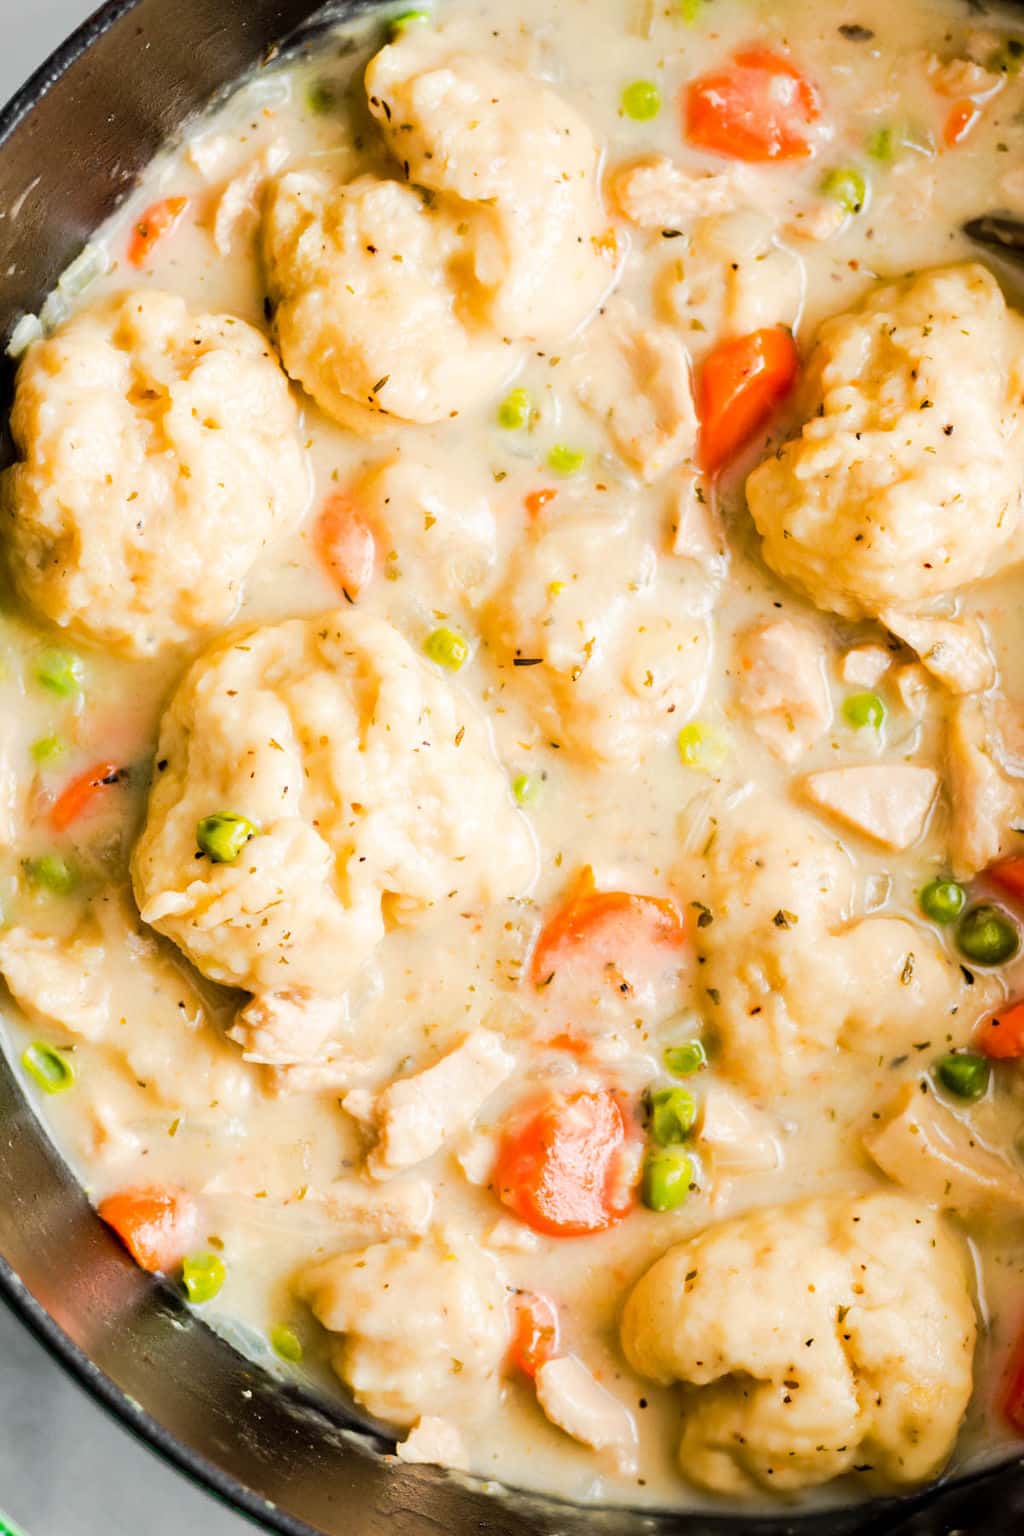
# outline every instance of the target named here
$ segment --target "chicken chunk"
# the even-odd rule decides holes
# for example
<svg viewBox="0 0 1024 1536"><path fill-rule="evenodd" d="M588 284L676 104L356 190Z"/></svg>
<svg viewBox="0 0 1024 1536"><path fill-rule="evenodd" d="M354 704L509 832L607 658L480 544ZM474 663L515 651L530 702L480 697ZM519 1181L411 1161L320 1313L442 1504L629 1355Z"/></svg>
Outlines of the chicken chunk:
<svg viewBox="0 0 1024 1536"><path fill-rule="evenodd" d="M573 362L573 378L577 396L588 411L605 426L614 449L626 465L646 483L651 483L695 453L698 427L692 387L690 357L686 348L673 329L644 319L626 299L614 297L590 327L581 353Z"/></svg>
<svg viewBox="0 0 1024 1536"><path fill-rule="evenodd" d="M227 1107L242 1105L253 1088L250 1074L223 1038L200 993L170 950L141 927L127 893L115 892L95 896L79 924L68 937L38 933L19 925L0 932L0 973L21 1010L33 1021L65 1030L72 1037L103 1046L122 1059L130 1075L166 1105L182 1108L203 1108L215 1102Z"/></svg>
<svg viewBox="0 0 1024 1536"><path fill-rule="evenodd" d="M669 496L673 554L690 561L712 579L724 577L729 561L728 549L722 526L713 503L707 478L694 467L686 464L674 477Z"/></svg>
<svg viewBox="0 0 1024 1536"><path fill-rule="evenodd" d="M355 1397L373 1416L399 1427L413 1426L424 1414L468 1421L496 1398L498 1374L509 1344L506 1289L497 1260L470 1239L437 1229L423 1238L389 1242L336 1256L304 1273L297 1289L326 1329L341 1336L333 1351L334 1368Z"/></svg>
<svg viewBox="0 0 1024 1536"><path fill-rule="evenodd" d="M934 270L873 288L858 308L822 324L804 385L802 431L747 478L747 498L768 565L825 609L853 618L874 617L895 604L908 611L993 572L1015 554L1024 478L1024 322L1008 309L993 276L977 265Z"/></svg>
<svg viewBox="0 0 1024 1536"><path fill-rule="evenodd" d="M704 1489L734 1497L793 1492L856 1470L869 1488L897 1490L922 1482L941 1471L951 1452L971 1393L975 1323L964 1245L931 1210L894 1194L829 1197L755 1211L712 1228L667 1252L641 1279L627 1301L621 1324L622 1346L634 1370L662 1384L687 1383L678 1462L686 1477Z"/></svg>
<svg viewBox="0 0 1024 1536"><path fill-rule="evenodd" d="M966 1217L980 1215L997 1216L1000 1220L1019 1219L1024 1212L1024 1179L1008 1161L978 1137L971 1127L935 1098L925 1080L907 1085L881 1124L872 1123L863 1141L874 1162L895 1182L923 1200Z"/></svg>
<svg viewBox="0 0 1024 1536"><path fill-rule="evenodd" d="M274 141L239 170L226 185L218 198L212 224L212 233L215 247L220 255L229 257L237 239L244 237L251 239L258 227L260 202L267 183L282 170L290 155L288 140L283 137Z"/></svg>
<svg viewBox="0 0 1024 1536"><path fill-rule="evenodd" d="M944 60L933 52L925 59L925 69L934 89L942 95L952 98L969 97L983 97L992 93L1002 85L1003 77L999 72L986 69L979 63L969 58L959 57Z"/></svg>
<svg viewBox="0 0 1024 1536"><path fill-rule="evenodd" d="M379 1139L367 1162L372 1176L382 1180L428 1159L461 1130L467 1127L487 1100L515 1069L515 1057L504 1048L499 1036L488 1030L477 1030L430 1068L391 1083L374 1101L370 1122Z"/></svg>
<svg viewBox="0 0 1024 1536"><path fill-rule="evenodd" d="M387 623L345 611L235 633L198 660L186 676L164 717L145 826L133 856L133 881L144 919L176 942L205 974L263 1000L258 1020L243 1012L241 1023L272 1041L279 1060L320 1053L329 1022L322 999L341 999L385 932L385 921L414 922L437 904L458 902L457 911L524 892L534 878L535 852L529 829L515 807L483 722L471 704ZM197 823L224 812L246 818L254 834L234 858L221 862L198 856ZM316 1008L316 1019L303 1018L299 1001Z"/></svg>
<svg viewBox="0 0 1024 1536"><path fill-rule="evenodd" d="M759 1109L734 1089L719 1081L713 1081L704 1092L700 1105L697 1133L701 1150L709 1153L715 1171L729 1175L768 1172L780 1166L783 1161L777 1126L766 1112Z"/></svg>
<svg viewBox="0 0 1024 1536"><path fill-rule="evenodd" d="M548 1419L567 1434L595 1450L609 1452L621 1475L635 1474L637 1463L637 1430L633 1416L623 1403L598 1382L581 1360L571 1355L547 1360L537 1368L535 1383L538 1402Z"/></svg>
<svg viewBox="0 0 1024 1536"><path fill-rule="evenodd" d="M947 746L947 773L952 808L950 843L953 870L959 878L968 878L1006 854L1021 850L1020 830L1024 829L1024 758L1015 753L1006 739L1008 707L1005 701L970 697L958 700L949 718Z"/></svg>
<svg viewBox="0 0 1024 1536"><path fill-rule="evenodd" d="M801 257L777 241L773 221L749 208L707 218L695 227L689 252L668 264L657 287L666 318L695 331L691 343L696 347L698 337L740 336L775 324L795 328L803 308L805 276Z"/></svg>
<svg viewBox="0 0 1024 1536"><path fill-rule="evenodd" d="M241 1046L246 1060L275 1068L310 1067L316 1064L325 1065L328 1044L347 1020L344 999L318 997L309 987L262 994L253 998L242 1008L228 1034Z"/></svg>
<svg viewBox="0 0 1024 1536"><path fill-rule="evenodd" d="M696 217L733 210L737 200L735 177L729 173L692 173L663 154L648 154L619 165L610 174L609 187L612 200L626 219L646 230L680 229L689 226Z"/></svg>
<svg viewBox="0 0 1024 1536"><path fill-rule="evenodd" d="M850 685L868 689L875 688L892 664L892 654L883 646L869 644L852 648L844 656L840 669L840 674L844 682Z"/></svg>
<svg viewBox="0 0 1024 1536"><path fill-rule="evenodd" d="M468 1452L462 1436L456 1426L449 1421L436 1416L426 1415L419 1419L404 1441L397 1445L396 1454L401 1461L410 1464L426 1464L440 1466L467 1472L470 1466Z"/></svg>
<svg viewBox="0 0 1024 1536"><path fill-rule="evenodd" d="M340 185L326 171L310 170L286 174L273 185L268 196L262 232L263 252L276 335L285 367L330 417L357 431L372 431L393 420L420 423L442 420L493 394L519 363L519 354L479 318L460 275L465 257L456 215L427 201L413 187L368 176Z"/></svg>
<svg viewBox="0 0 1024 1536"><path fill-rule="evenodd" d="M866 1054L900 1050L938 1028L965 1040L973 1023L993 997L991 981L979 976L971 990L928 930L900 917L878 916L852 922L853 869L844 851L811 818L782 802L757 795L717 814L711 846L685 884L707 909L711 919L694 931L708 1018L719 1032L725 1073L753 1090L780 1093L825 1068L836 1049Z"/></svg>
<svg viewBox="0 0 1024 1536"><path fill-rule="evenodd" d="M985 691L993 685L996 673L995 664L983 627L978 620L969 617L947 618L906 614L896 610L885 610L879 617L890 631L917 653L926 669L952 693L963 694Z"/></svg>
<svg viewBox="0 0 1024 1536"><path fill-rule="evenodd" d="M887 848L905 850L918 841L923 834L939 785L938 775L931 769L906 763L877 763L827 770L809 775L804 782L804 790L809 800L841 822Z"/></svg>
<svg viewBox="0 0 1024 1536"><path fill-rule="evenodd" d="M819 637L808 627L785 619L758 624L739 638L737 696L755 731L777 758L792 765L824 735L832 723L832 706L824 669L825 652Z"/></svg>
<svg viewBox="0 0 1024 1536"><path fill-rule="evenodd" d="M7 527L7 560L23 600L54 623L121 651L144 655L229 622L238 607L246 574L266 546L298 526L309 502L310 487L297 410L284 377L263 336L232 316L191 314L178 296L151 290L121 294L95 309L84 311L26 353L19 372L10 428L21 458L0 481L0 512Z"/></svg>
<svg viewBox="0 0 1024 1536"><path fill-rule="evenodd" d="M708 584L681 571L654 587L657 558L654 549L632 528L628 512L602 513L568 508L540 520L513 557L507 581L485 610L484 621L496 659L501 667L516 666L515 685L531 689L544 730L585 757L600 761L640 756L690 717L702 698L709 663Z"/></svg>
<svg viewBox="0 0 1024 1536"><path fill-rule="evenodd" d="M556 94L530 75L489 58L456 52L443 34L412 28L372 58L365 75L370 110L407 179L450 200L468 226L467 254L483 310L498 335L548 344L570 335L596 306L614 276L599 245L607 223L597 189L598 155L592 132L579 114Z"/></svg>

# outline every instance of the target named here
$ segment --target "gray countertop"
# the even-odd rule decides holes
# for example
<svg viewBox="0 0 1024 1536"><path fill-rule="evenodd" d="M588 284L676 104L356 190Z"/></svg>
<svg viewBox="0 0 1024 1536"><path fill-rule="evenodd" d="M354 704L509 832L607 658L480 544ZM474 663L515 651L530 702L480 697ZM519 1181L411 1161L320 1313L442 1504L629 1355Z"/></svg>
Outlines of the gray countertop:
<svg viewBox="0 0 1024 1536"><path fill-rule="evenodd" d="M253 1525L218 1504L136 1441L72 1382L0 1302L0 1533L7 1515L29 1536L253 1536ZM95 0L0 0L0 98L6 100L66 35L95 9Z"/></svg>

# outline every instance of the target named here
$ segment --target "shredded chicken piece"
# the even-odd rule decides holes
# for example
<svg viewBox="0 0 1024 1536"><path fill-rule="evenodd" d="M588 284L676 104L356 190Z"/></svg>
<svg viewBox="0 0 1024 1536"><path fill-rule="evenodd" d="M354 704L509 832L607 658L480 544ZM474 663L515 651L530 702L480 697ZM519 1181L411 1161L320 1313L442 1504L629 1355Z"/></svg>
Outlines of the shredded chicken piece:
<svg viewBox="0 0 1024 1536"><path fill-rule="evenodd" d="M984 691L995 682L995 664L984 628L978 620L971 618L949 619L908 614L889 608L880 615L881 620L890 631L917 653L923 665L933 676L953 693L962 694Z"/></svg>
<svg viewBox="0 0 1024 1536"><path fill-rule="evenodd" d="M397 1443L396 1456L404 1462L436 1465L468 1472L470 1463L468 1452L459 1430L448 1420L436 1416L426 1415L419 1419L404 1441Z"/></svg>
<svg viewBox="0 0 1024 1536"><path fill-rule="evenodd" d="M965 1216L984 1214L1007 1218L1024 1214L1024 1178L999 1154L978 1137L969 1124L940 1102L924 1080L907 1086L894 1103L888 1119L880 1126L874 1125L864 1134L864 1143L872 1158L891 1179L922 1199Z"/></svg>
<svg viewBox="0 0 1024 1536"><path fill-rule="evenodd" d="M652 482L695 452L698 426L693 394L689 351L672 328L643 318L631 303L614 296L591 326L582 352L574 364L575 390L583 406L604 424L619 456L646 483Z"/></svg>
<svg viewBox="0 0 1024 1536"><path fill-rule="evenodd" d="M598 1382L586 1366L574 1356L562 1356L545 1362L537 1371L535 1380L538 1402L550 1421L569 1435L596 1450L610 1452L621 1475L633 1475L637 1465L637 1430L632 1414L620 1401Z"/></svg>
<svg viewBox="0 0 1024 1536"><path fill-rule="evenodd" d="M882 645L864 645L853 648L845 654L840 667L840 675L843 681L849 684L866 688L874 688L892 665L892 654Z"/></svg>
<svg viewBox="0 0 1024 1536"><path fill-rule="evenodd" d="M1024 764L1005 750L995 700L970 697L960 700L949 717L947 748L947 773L952 806L951 851L954 872L963 879L983 869L1019 844L1017 828L1024 823Z"/></svg>
<svg viewBox="0 0 1024 1536"><path fill-rule="evenodd" d="M218 200L212 226L214 245L221 256L230 256L237 239L254 237L258 224L261 195L267 182L282 170L290 155L288 140L282 137L276 140L254 158L228 182Z"/></svg>
<svg viewBox="0 0 1024 1536"><path fill-rule="evenodd" d="M244 1060L277 1067L316 1064L318 1056L338 1030L346 1015L345 1001L319 997L305 988L288 992L266 993L254 998L240 1011L232 1028L228 1031L229 1037L242 1046Z"/></svg>
<svg viewBox="0 0 1024 1536"><path fill-rule="evenodd" d="M981 64L969 58L959 57L945 60L933 53L926 57L925 69L933 88L940 94L950 98L968 97L978 99L992 94L1003 85L1004 79L1001 74L987 69Z"/></svg>
<svg viewBox="0 0 1024 1536"><path fill-rule="evenodd" d="M751 719L753 727L775 756L792 764L822 736L831 723L832 711L823 665L823 647L813 630L785 619L757 626L741 637L740 668L737 687L739 702Z"/></svg>
<svg viewBox="0 0 1024 1536"><path fill-rule="evenodd" d="M904 709L915 718L919 718L924 714L931 691L928 674L923 666L917 662L898 667L893 675L893 682L896 693Z"/></svg>
<svg viewBox="0 0 1024 1536"><path fill-rule="evenodd" d="M847 825L889 848L904 849L914 845L922 835L939 786L939 776L931 769L904 763L880 763L827 770L809 775L803 787L811 802Z"/></svg>
<svg viewBox="0 0 1024 1536"><path fill-rule="evenodd" d="M697 1131L700 1146L709 1150L716 1171L731 1174L768 1172L782 1165L782 1152L772 1119L733 1088L717 1080L709 1086L703 1095Z"/></svg>
<svg viewBox="0 0 1024 1536"><path fill-rule="evenodd" d="M688 224L696 217L730 210L735 206L737 193L735 179L729 172L692 174L663 154L649 154L623 164L612 170L609 186L612 200L627 219L645 229L675 229Z"/></svg>
<svg viewBox="0 0 1024 1536"><path fill-rule="evenodd" d="M673 554L692 561L710 575L720 577L724 575L728 564L728 553L723 530L712 503L711 489L707 478L692 465L687 464L680 467L673 479L670 504Z"/></svg>
<svg viewBox="0 0 1024 1536"><path fill-rule="evenodd" d="M383 1179L429 1158L455 1134L469 1124L489 1097L513 1071L516 1060L494 1033L479 1029L433 1066L413 1076L395 1081L375 1099L372 1122L379 1139L367 1162L374 1178Z"/></svg>

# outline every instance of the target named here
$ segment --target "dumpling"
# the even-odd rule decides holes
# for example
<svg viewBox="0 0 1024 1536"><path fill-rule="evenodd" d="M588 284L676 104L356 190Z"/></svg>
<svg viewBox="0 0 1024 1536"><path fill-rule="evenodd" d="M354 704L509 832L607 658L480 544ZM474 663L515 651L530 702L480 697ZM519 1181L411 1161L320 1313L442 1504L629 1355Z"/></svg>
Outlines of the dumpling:
<svg viewBox="0 0 1024 1536"><path fill-rule="evenodd" d="M369 107L396 162L394 180L365 175L345 185L321 170L291 171L270 187L261 240L275 327L285 366L330 416L359 431L375 431L390 421L426 423L449 419L494 394L522 362L525 341L548 344L571 334L597 304L615 274L602 240L605 220L597 188L598 154L589 128L574 110L531 76L483 58L453 52L443 36L411 29L372 59L365 73Z"/></svg>
<svg viewBox="0 0 1024 1536"><path fill-rule="evenodd" d="M869 1487L894 1490L923 1481L941 1471L953 1447L972 1390L972 1358L976 1330L964 1245L928 1207L891 1193L829 1197L762 1209L713 1227L666 1252L641 1279L627 1301L621 1325L622 1346L634 1370L663 1384L687 1383L678 1457L683 1475L704 1489L733 1496L794 1492L855 1470Z"/></svg>
<svg viewBox="0 0 1024 1536"><path fill-rule="evenodd" d="M332 1258L303 1274L298 1289L325 1328L341 1337L334 1350L334 1367L358 1401L377 1417L404 1429L424 1417L455 1411L477 1413L496 1392L498 1375L510 1342L506 1290L497 1262L470 1238L436 1229L424 1237L383 1243Z"/></svg>
<svg viewBox="0 0 1024 1536"><path fill-rule="evenodd" d="M1024 322L1008 309L995 279L979 265L935 269L872 289L858 308L822 324L804 388L804 425L799 433L752 472L747 482L747 498L768 565L822 607L852 619L878 616L890 605L908 611L996 571L1019 553L1024 465Z"/></svg>
<svg viewBox="0 0 1024 1536"><path fill-rule="evenodd" d="M955 1040L966 1039L975 1020L995 996L990 980L979 975L970 989L928 930L902 917L880 915L852 921L853 868L843 849L813 818L766 795L755 795L714 815L714 832L699 877L686 885L707 909L707 921L693 935L701 963L702 1005L720 1036L724 1070L756 1091L779 1093L824 1068L836 1049L864 1053L897 1052L940 1029Z"/></svg>
<svg viewBox="0 0 1024 1536"><path fill-rule="evenodd" d="M404 183L365 176L341 185L327 171L292 171L276 181L269 194L263 228L263 249L276 335L285 367L329 416L358 431L372 430L393 420L426 424L448 418L497 391L520 360L519 352L491 330L474 310L474 291L463 275L464 253L457 217Z"/></svg>
<svg viewBox="0 0 1024 1536"><path fill-rule="evenodd" d="M613 276L600 242L607 224L597 189L598 153L590 127L568 103L530 75L490 59L453 50L444 35L414 28L376 55L366 70L369 106L406 178L451 199L470 222L468 250L472 279L479 289L484 310L496 333L546 344L569 335L597 305Z"/></svg>
<svg viewBox="0 0 1024 1536"><path fill-rule="evenodd" d="M2 509L7 528L7 561L24 600L54 623L124 652L145 655L228 622L239 606L246 574L267 544L298 526L309 503L311 485L300 432L299 414L277 360L260 332L230 315L193 315L177 295L148 291L125 294L79 315L28 351L19 372L10 429L22 458L3 476Z"/></svg>
<svg viewBox="0 0 1024 1536"><path fill-rule="evenodd" d="M164 717L146 822L132 861L133 882L143 919L173 939L208 977L255 994L248 1017L278 1064L314 1059L340 1017L337 1004L392 922L411 922L437 905L459 910L523 893L535 874L535 850L526 822L516 808L484 724L467 699L383 620L344 611L236 633L196 661ZM245 817L253 836L222 863L203 855L196 839L199 822L223 814Z"/></svg>

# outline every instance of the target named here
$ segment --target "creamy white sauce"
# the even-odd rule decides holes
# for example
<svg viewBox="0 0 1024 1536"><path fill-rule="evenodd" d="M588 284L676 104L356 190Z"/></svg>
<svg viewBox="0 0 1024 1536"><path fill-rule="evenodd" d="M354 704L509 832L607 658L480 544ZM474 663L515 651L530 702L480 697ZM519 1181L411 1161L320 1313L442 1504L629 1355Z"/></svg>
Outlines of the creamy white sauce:
<svg viewBox="0 0 1024 1536"><path fill-rule="evenodd" d="M440 624L463 632L473 653L451 686L482 712L509 783L527 774L540 788L525 808L540 868L527 896L390 929L350 992L344 1042L362 1064L351 1083L312 1091L253 1064L222 1038L239 998L203 980L167 945L168 962L207 1002L217 1078L205 1103L195 1084L196 1043L126 970L116 943L88 963L110 989L100 1043L6 1010L12 1054L36 1038L70 1049L75 1089L39 1101L45 1119L96 1200L129 1184L177 1185L195 1194L203 1223L195 1247L222 1253L228 1278L203 1317L248 1342L288 1323L304 1343L303 1371L332 1391L328 1336L293 1292L309 1264L362 1244L322 1192L361 1169L368 1138L338 1098L424 1070L481 1025L504 1037L518 1063L463 1132L412 1173L432 1186L436 1218L481 1242L510 1214L487 1185L493 1136L529 1087L610 1082L635 1106L648 1085L667 1086L662 1049L715 1023L694 951L709 793L738 796L750 784L778 805L810 773L840 766L914 762L945 777L944 738L951 696L928 679L920 715L901 701L896 676L915 662L876 623L834 620L766 570L743 498L744 473L799 426L787 410L717 482L716 507L728 560L686 561L670 552L684 472L674 467L643 484L599 408L581 406L577 382L612 366L593 353L611 311L552 348L532 346L512 380L534 403L531 427L509 432L495 423L504 386L438 426L391 426L367 439L335 425L297 388L314 487L305 524L255 561L237 617L247 625L316 614L342 601L313 544L316 513L338 486L390 499L366 487L367 472L398 460L397 496L428 483L445 510L479 497L493 516L493 549L433 555L429 504L392 526L395 546L355 607L359 616L387 618L417 650ZM967 216L1012 203L1024 164L1024 76L1008 77L962 144L942 149L944 119L958 98L938 91L927 59L960 60L1013 30L997 13L977 18L952 0L861 1L853 8L711 0L688 25L677 7L646 0L522 0L513 23L495 0L468 7L452 0L437 19L461 50L504 62L551 85L592 127L608 188L622 163L657 151L692 172L730 169L685 147L678 98L685 83L753 40L788 52L819 88L823 110L813 159L737 169L728 223L645 229L608 213L620 264L616 293L634 305L641 325L668 324L700 367L732 296L745 329L791 323L805 358L819 322L856 302L875 279L977 256L958 227ZM639 1442L635 1469L571 1440L539 1412L532 1384L512 1371L465 1421L473 1472L583 1500L689 1505L703 1502L676 1467L680 1394L632 1374L618 1344L618 1319L630 1287L671 1244L747 1209L822 1193L862 1192L887 1182L862 1151L861 1132L948 1047L939 1021L914 1050L837 1051L820 1073L747 1092L778 1164L735 1171L698 1139L698 1189L672 1214L636 1209L604 1233L499 1250L505 1283L557 1301L564 1344L633 1415ZM100 891L125 882L161 712L199 645L134 662L60 636L11 603L0 621L0 888L6 923L68 938ZM110 264L71 305L81 310L131 286L166 288L203 312L228 312L269 333L256 239L260 177L215 246L223 186L263 155L347 179L388 165L361 88L362 66L383 40L377 26L262 74L158 159L97 242ZM709 642L708 656L675 713L636 725L609 755L587 747L603 736L602 706L624 697L614 668L598 680L592 712L573 724L544 667L513 668L499 638L514 601L557 621L557 560L578 562L580 612L598 628L619 599L615 562L634 559L630 540L657 555L651 592ZM590 864L599 888L677 898L687 913L690 944L680 972L623 1000L586 975L539 991L529 981L530 945L578 868ZM773 757L741 701L745 632L785 618L809 632L825 699L825 726L792 762ZM1009 1438L996 1405L1006 1353L1018 1330L1024 1253L1018 1224L968 1220L982 1321L973 1400L955 1459L972 1463ZM919 916L917 891L948 866L951 808L944 788L921 836L898 852L819 820L853 862L852 915ZM961 611L986 621L1003 692L1013 701L1024 687L1016 574L964 591ZM998 1067L988 1097L963 1113L1019 1174L1023 1078L1011 1062ZM99 759L133 770L100 810L56 837L45 821L49 796ZM584 545L525 568L518 598L505 585L534 536L524 499L545 488L557 493L543 520L580 514ZM820 240L794 232L833 211L819 189L824 170L854 164L869 178L868 205ZM189 197L184 218L137 273L124 260L132 226L158 198ZM72 644L83 665L83 688L63 700L34 681L42 652ZM676 738L686 720L698 720L726 744L712 775L682 763ZM77 870L78 886L64 897L34 890L22 862L56 850ZM860 645L886 648L894 662L871 689L843 680L844 656ZM841 713L844 697L868 690L885 699L885 726L854 731ZM633 122L619 110L623 89L636 79L656 82L662 109L651 121ZM579 473L559 477L546 462L556 444L584 454ZM137 1066L156 1028L162 1031L160 1080ZM541 1043L569 1033L597 1043L589 1058ZM698 1098L728 1079L712 1052L711 1067L691 1083ZM875 160L865 147L879 129L893 130L894 158ZM602 540L616 515L625 521L621 545L602 561ZM1007 967L985 997L1015 994L1021 971ZM60 761L34 762L31 745L55 736ZM856 1497L855 1477L812 1496ZM772 254L765 292L756 269Z"/></svg>

